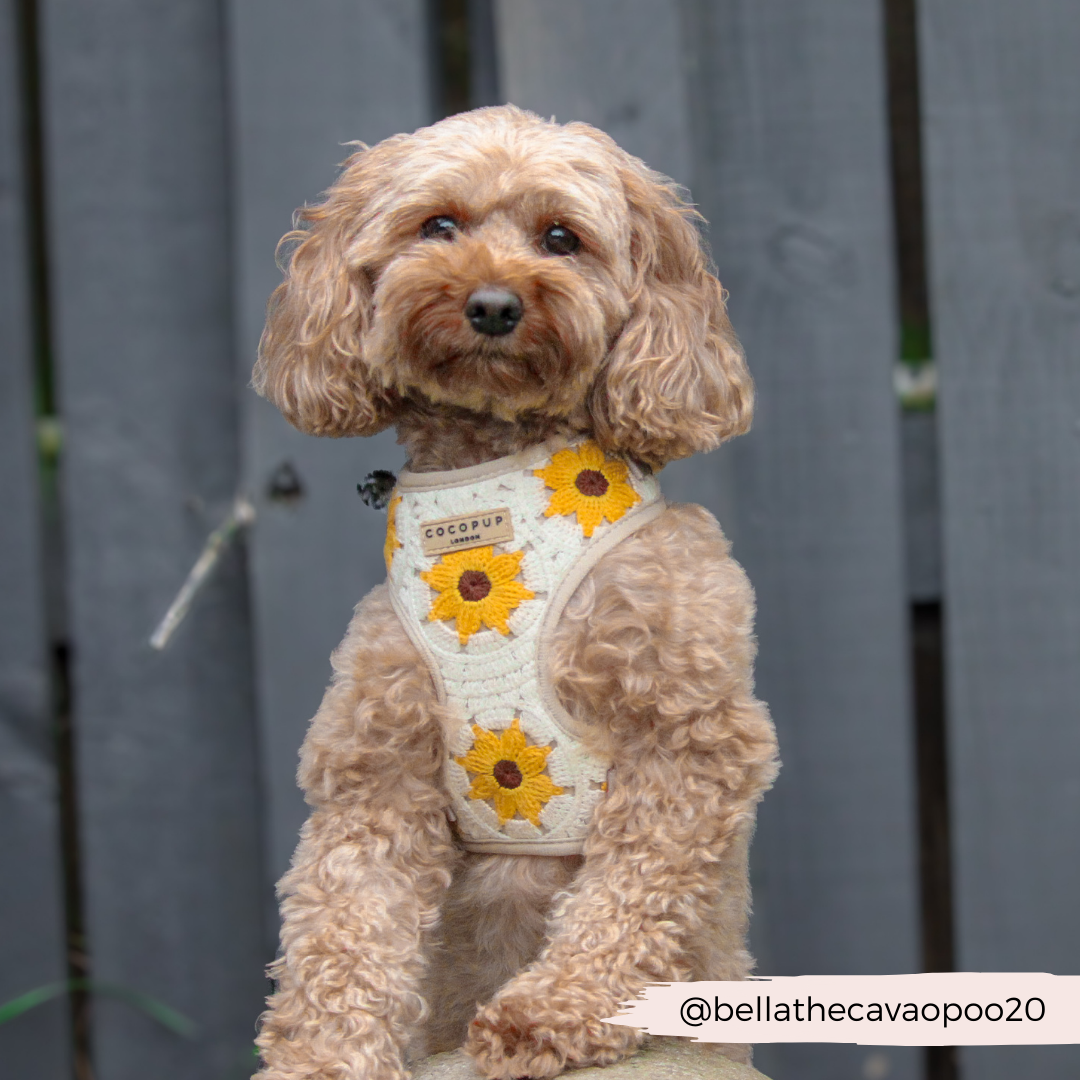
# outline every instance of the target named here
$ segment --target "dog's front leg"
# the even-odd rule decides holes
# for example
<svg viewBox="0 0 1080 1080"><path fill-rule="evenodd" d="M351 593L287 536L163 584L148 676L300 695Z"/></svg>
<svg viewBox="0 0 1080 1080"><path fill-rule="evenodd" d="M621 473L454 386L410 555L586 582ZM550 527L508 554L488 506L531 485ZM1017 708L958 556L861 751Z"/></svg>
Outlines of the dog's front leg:
<svg viewBox="0 0 1080 1080"><path fill-rule="evenodd" d="M776 774L775 737L766 708L752 696L752 597L742 571L727 557L727 546L714 521L696 507L672 509L606 556L564 611L551 665L579 719L607 732L616 781L596 812L585 848L586 860L570 894L552 915L547 945L536 963L506 984L475 1016L466 1048L484 1074L493 1078L556 1076L564 1067L611 1063L633 1052L642 1037L633 1029L601 1023L649 982L744 977L752 966L744 944L749 902L746 854L757 802Z"/></svg>
<svg viewBox="0 0 1080 1080"><path fill-rule="evenodd" d="M264 1065L260 1080L399 1080L407 1076L403 1052L426 1008L418 990L423 967L421 937L437 920L439 900L449 882L453 849L437 779L442 750L438 709L428 673L393 613L383 588L363 601L346 637L334 657L335 676L305 741L299 777L314 811L304 828L292 867L282 881L282 954L271 970L277 982L258 1040Z"/></svg>
<svg viewBox="0 0 1080 1080"><path fill-rule="evenodd" d="M643 1039L635 1029L601 1023L623 1001L633 999L647 983L701 977L697 947L711 933L729 936L734 946L728 977L744 977L751 962L742 947L746 909L745 851L758 791L754 780L722 795L708 765L689 753L669 760L659 755L638 763L634 778L614 791L600 809L573 895L565 900L552 919L549 944L535 964L505 985L474 1019L466 1048L486 1077L553 1077L568 1067L613 1063L633 1052ZM733 916L735 926L711 926L722 911ZM724 889L732 889L738 895L725 898Z"/></svg>

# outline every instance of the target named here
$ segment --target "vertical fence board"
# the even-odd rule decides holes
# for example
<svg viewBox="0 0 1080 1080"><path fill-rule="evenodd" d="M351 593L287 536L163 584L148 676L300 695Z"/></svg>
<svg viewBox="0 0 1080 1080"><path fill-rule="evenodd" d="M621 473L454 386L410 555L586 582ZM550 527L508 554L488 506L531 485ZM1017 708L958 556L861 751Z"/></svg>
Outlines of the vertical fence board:
<svg viewBox="0 0 1080 1080"><path fill-rule="evenodd" d="M919 969L914 787L909 704L897 410L890 383L896 343L890 236L881 12L857 0L811 7L797 0L685 1L696 165L694 190L710 223L713 252L759 389L755 430L732 446L735 549L755 584L759 603L759 688L776 718L784 769L762 808L753 861L756 872L754 938L761 970L769 974L902 972ZM767 1072L807 1078L870 1075L887 1058L891 1077L916 1075L917 1051L885 1048L772 1046L759 1048L758 1061Z"/></svg>
<svg viewBox="0 0 1080 1080"><path fill-rule="evenodd" d="M49 707L38 502L31 385L32 358L26 197L15 2L0 3L0 343L0 601L0 925L4 932L3 964L0 968L0 1005L24 992L66 978L54 738ZM0 1027L0 1061L4 1074L58 1080L70 1072L65 998L60 998Z"/></svg>
<svg viewBox="0 0 1080 1080"><path fill-rule="evenodd" d="M876 8L850 3L808 16L798 3L718 5L710 2L562 3L504 0L497 6L503 97L547 115L592 121L654 166L687 183L710 219L713 250L761 392L756 432L727 451L665 471L665 489L718 510L759 592L760 690L774 708L785 766L777 789L766 798L753 858L757 878L754 933L763 972L775 974L912 971L918 966L912 762L910 744L896 406L890 384L896 337L892 299L881 31ZM811 1078L856 1075L873 1052L849 1047L761 1047L758 1057L765 1070ZM889 1050L890 1077L914 1076L918 1058L911 1050Z"/></svg>
<svg viewBox="0 0 1080 1080"><path fill-rule="evenodd" d="M221 14L217 0L103 0L92 5L46 0L43 21L55 334L65 435L64 478L85 899L94 977L154 996L198 1023L198 1038L187 1043L123 1000L96 999L92 1040L102 1080L225 1080L246 1075L251 1066L251 1039L264 988L260 890L262 876L243 558L231 552L166 653L156 655L146 642L209 533L230 506L237 475L236 379L230 314L227 150Z"/></svg>
<svg viewBox="0 0 1080 1080"><path fill-rule="evenodd" d="M238 234L236 265L240 364L246 378L253 363L269 295L280 279L273 252L296 207L316 200L351 149L342 144L353 139L371 144L396 132L412 130L429 121L428 42L424 0L318 0L300 5L282 0L231 0L231 63L233 71L233 134L238 156L233 186ZM272 408L248 393L245 400L245 475L260 512L253 545L252 574L263 778L267 809L270 874L275 880L287 866L306 812L295 782L298 748L330 675L329 654L342 635L354 604L386 575L381 553L386 517L361 504L355 484L376 467L396 470L404 460L391 431L364 441L315 439L295 432ZM291 504L267 498L272 473L286 461L299 479L304 493Z"/></svg>
<svg viewBox="0 0 1080 1080"><path fill-rule="evenodd" d="M1075 854L1080 812L1078 697L1080 693L1080 230L1080 67L1080 21L1068 0L1036 0L1023 6L963 0L949 5L921 4L934 342L942 384L939 407L944 499L946 612L957 918L957 963L963 970L1080 971L1080 865ZM967 1070L987 1079L1035 1074L1044 1080L1077 1076L1080 1047L975 1048L964 1052Z"/></svg>
<svg viewBox="0 0 1080 1080"><path fill-rule="evenodd" d="M679 0L591 0L587 5L568 0L498 0L496 6L502 99L564 122L581 119L609 133L622 147L682 185L691 185L694 170L686 71L687 55L681 34ZM730 451L726 448L712 454L673 463L664 471L664 488L668 498L701 503L715 513L729 533L733 516L731 504Z"/></svg>
<svg viewBox="0 0 1080 1080"><path fill-rule="evenodd" d="M694 171L686 70L688 59L683 41L678 0L591 0L587 5L571 0L495 0L501 99L563 122L576 120L590 123L609 133L622 147L682 185L691 185ZM701 503L714 512L730 535L733 518L729 447L713 453L670 464L663 473L664 491L669 499Z"/></svg>

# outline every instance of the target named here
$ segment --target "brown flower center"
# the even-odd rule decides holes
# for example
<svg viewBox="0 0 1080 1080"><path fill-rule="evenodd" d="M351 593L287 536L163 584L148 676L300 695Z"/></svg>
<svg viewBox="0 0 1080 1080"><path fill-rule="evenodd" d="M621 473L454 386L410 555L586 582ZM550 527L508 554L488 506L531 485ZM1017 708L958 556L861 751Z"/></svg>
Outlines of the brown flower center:
<svg viewBox="0 0 1080 1080"><path fill-rule="evenodd" d="M490 579L484 572L476 570L466 570L460 576L457 587L460 595L465 601L476 602L483 600L490 593L492 586Z"/></svg>
<svg viewBox="0 0 1080 1080"><path fill-rule="evenodd" d="M575 480L575 485L580 493L586 496L599 497L607 493L610 484L601 471L590 469L585 469L579 472Z"/></svg>
<svg viewBox="0 0 1080 1080"><path fill-rule="evenodd" d="M523 777L517 764L511 760L503 759L493 765L493 775L498 784L505 789L515 789L522 783Z"/></svg>

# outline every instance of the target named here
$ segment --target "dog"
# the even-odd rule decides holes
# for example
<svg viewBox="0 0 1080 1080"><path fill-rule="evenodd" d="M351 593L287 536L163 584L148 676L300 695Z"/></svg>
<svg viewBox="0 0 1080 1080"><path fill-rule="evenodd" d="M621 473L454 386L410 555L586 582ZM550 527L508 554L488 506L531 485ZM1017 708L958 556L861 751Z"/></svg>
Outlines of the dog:
<svg viewBox="0 0 1080 1080"><path fill-rule="evenodd" d="M387 537L388 582L364 597L333 660L333 679L304 741L298 777L311 809L290 869L280 884L283 943L259 1037L263 1080L403 1080L416 1057L462 1046L482 1076L503 1080L622 1060L643 1044L640 1031L602 1022L652 981L744 978L753 967L745 945L749 906L747 854L758 802L778 769L773 724L753 691L753 593L714 518L700 506L664 504L655 474L669 461L710 449L749 428L754 389L697 229L698 217L676 186L586 123L557 124L510 105L465 113L355 152L321 202L300 211L283 282L273 295L252 383L299 430L320 436L369 436L393 424L410 460L391 501ZM732 1044L723 1052L747 1062L750 1048Z"/></svg>

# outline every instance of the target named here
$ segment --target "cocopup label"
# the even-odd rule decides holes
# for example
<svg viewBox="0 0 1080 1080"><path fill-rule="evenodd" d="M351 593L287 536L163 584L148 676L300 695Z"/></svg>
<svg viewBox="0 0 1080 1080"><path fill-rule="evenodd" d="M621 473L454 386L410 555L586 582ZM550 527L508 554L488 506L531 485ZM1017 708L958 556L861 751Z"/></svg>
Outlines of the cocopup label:
<svg viewBox="0 0 1080 1080"><path fill-rule="evenodd" d="M514 540L514 532L509 508L503 507L421 523L420 529L423 554L427 556L435 556L454 551L508 542Z"/></svg>

